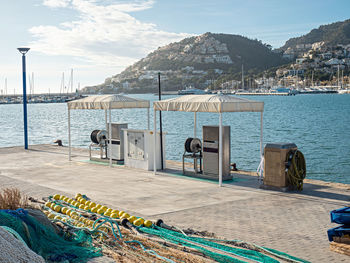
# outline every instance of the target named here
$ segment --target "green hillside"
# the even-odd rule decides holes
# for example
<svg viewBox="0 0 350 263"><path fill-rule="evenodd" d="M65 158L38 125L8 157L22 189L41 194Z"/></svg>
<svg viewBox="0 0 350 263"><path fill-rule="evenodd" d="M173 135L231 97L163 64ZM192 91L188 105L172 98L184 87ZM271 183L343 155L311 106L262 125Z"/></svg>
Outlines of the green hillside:
<svg viewBox="0 0 350 263"><path fill-rule="evenodd" d="M106 79L105 83L94 87L88 87L85 92L109 92L110 89L126 92L146 92L152 90L157 72L161 72L164 77L164 85L167 90L178 90L190 85L200 88L207 88L208 81L230 76L238 76L241 71L242 63L246 73L255 73L287 63L278 53L272 51L270 45L264 44L260 41L251 39L238 35L206 33L202 35L190 37L174 43L159 48L131 66L127 68L121 73Z"/></svg>
<svg viewBox="0 0 350 263"><path fill-rule="evenodd" d="M281 47L282 50L286 50L289 47L294 47L299 44L310 44L323 41L329 45L346 44L350 44L350 19L344 21L320 26L319 28L311 30L309 33L300 37L292 38L287 41L284 46Z"/></svg>

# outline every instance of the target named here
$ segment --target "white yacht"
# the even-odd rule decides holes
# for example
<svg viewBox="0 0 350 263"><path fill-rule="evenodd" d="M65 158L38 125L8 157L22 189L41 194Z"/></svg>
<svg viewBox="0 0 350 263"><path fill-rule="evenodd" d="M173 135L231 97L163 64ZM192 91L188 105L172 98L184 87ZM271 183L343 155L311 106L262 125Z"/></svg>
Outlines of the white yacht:
<svg viewBox="0 0 350 263"><path fill-rule="evenodd" d="M203 90L195 88L191 87L193 86L188 86L190 87L187 87L183 90L179 90L178 93L178 95L200 95L207 94L207 92Z"/></svg>

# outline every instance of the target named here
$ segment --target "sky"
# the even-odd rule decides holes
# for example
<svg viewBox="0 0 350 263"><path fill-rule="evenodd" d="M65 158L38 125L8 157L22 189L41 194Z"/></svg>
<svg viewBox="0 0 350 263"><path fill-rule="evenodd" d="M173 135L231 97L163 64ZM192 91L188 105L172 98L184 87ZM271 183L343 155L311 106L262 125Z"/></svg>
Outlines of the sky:
<svg viewBox="0 0 350 263"><path fill-rule="evenodd" d="M349 19L350 1L346 0L243 0L84 0L0 0L0 93L5 91L5 79L7 79L7 94L22 94L21 55L17 50L18 47L29 47L30 51L26 55L28 77L34 75L34 93L60 92L63 72L65 75L65 86L69 85L70 73L73 68L73 88L89 86L103 83L106 78L119 73L126 68L159 47L186 37L202 34L206 32L236 34L260 40L277 48L283 45L289 38L300 36L321 25ZM28 90L31 84L27 80Z"/></svg>

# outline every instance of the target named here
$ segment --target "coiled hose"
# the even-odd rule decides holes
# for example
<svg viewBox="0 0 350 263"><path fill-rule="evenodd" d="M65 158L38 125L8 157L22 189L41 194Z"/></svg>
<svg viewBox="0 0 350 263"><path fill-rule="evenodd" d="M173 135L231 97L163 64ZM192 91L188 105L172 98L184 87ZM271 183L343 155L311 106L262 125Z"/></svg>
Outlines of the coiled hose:
<svg viewBox="0 0 350 263"><path fill-rule="evenodd" d="M296 150L293 150L288 153L287 157L287 161L286 168L287 177L291 186L295 188L299 191L303 190L303 180L305 179L306 175L306 164L304 156L300 151Z"/></svg>

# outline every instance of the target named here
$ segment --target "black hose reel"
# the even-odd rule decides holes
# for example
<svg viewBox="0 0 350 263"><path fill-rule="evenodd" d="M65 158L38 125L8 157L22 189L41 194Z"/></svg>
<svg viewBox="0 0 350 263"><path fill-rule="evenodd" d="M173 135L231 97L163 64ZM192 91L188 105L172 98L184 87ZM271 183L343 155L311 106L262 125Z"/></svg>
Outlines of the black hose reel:
<svg viewBox="0 0 350 263"><path fill-rule="evenodd" d="M195 154L201 152L202 148L202 144L200 139L196 138L187 138L185 142L185 151L191 153Z"/></svg>
<svg viewBox="0 0 350 263"><path fill-rule="evenodd" d="M185 167L185 158L193 159L193 163L195 174L202 173L202 144L200 139L198 138L187 138L184 145L185 150L183 155L182 158L182 162L183 174L186 174ZM198 166L198 159L199 161L199 169Z"/></svg>
<svg viewBox="0 0 350 263"><path fill-rule="evenodd" d="M104 130L93 130L90 136L91 141L94 143L99 145L100 146L105 146L107 141L107 132Z"/></svg>
<svg viewBox="0 0 350 263"><path fill-rule="evenodd" d="M92 143L90 143L89 148L89 154L90 160L92 160L96 161L96 158L92 156L92 147L96 148L95 147L100 149L100 158L97 159L97 160L106 159L107 159L107 144L108 138L106 130L93 130L91 133L90 138Z"/></svg>

